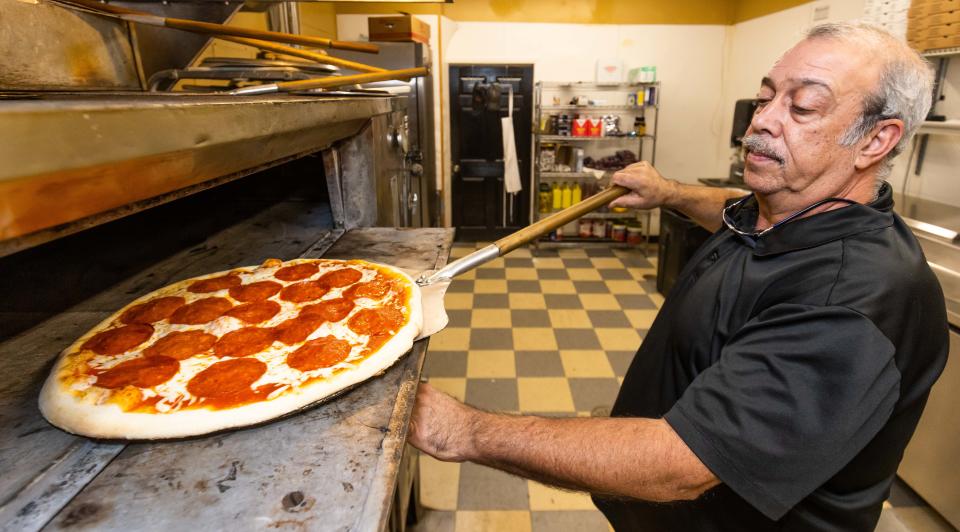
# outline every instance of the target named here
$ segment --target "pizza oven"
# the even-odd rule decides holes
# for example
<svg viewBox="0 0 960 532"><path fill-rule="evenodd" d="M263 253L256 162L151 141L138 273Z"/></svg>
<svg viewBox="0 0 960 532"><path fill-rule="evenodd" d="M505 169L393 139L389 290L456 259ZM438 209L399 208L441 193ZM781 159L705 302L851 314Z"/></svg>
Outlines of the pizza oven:
<svg viewBox="0 0 960 532"><path fill-rule="evenodd" d="M415 457L405 451L406 428L427 343L423 342L380 377L307 410L261 426L177 441L155 442L102 441L71 435L47 424L37 408L38 391L59 352L100 321L139 296L178 280L278 258L363 258L419 271L444 264L453 235L449 229L406 228L401 196L408 98L378 91L240 96L206 92L148 92L144 72L186 67L207 41L193 36L181 41L159 31L134 38L126 23L61 10L51 4L0 0L0 10L24 22L15 32L0 32L0 42L32 36L43 43L40 58L24 70L26 50L0 57L0 279L0 424L0 530L74 529L303 528L401 529L414 490ZM83 40L100 63L89 65L93 76L77 76L47 32L63 36L65 47ZM225 22L240 4L170 4L177 15L215 22ZM146 4L150 10L166 9L160 4Z"/></svg>

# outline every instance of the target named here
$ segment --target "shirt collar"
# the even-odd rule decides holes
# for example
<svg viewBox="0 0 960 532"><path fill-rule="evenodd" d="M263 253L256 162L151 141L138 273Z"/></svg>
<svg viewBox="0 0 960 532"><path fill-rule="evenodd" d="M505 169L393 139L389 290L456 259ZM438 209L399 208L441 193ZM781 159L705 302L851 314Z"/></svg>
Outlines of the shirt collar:
<svg viewBox="0 0 960 532"><path fill-rule="evenodd" d="M870 203L850 205L790 221L756 238L740 237L746 245L753 247L753 253L757 256L765 256L814 247L855 234L891 226L894 219L892 189L888 183L882 182L878 197ZM754 231L758 217L758 206L755 195L752 195L730 214L736 228L746 232Z"/></svg>

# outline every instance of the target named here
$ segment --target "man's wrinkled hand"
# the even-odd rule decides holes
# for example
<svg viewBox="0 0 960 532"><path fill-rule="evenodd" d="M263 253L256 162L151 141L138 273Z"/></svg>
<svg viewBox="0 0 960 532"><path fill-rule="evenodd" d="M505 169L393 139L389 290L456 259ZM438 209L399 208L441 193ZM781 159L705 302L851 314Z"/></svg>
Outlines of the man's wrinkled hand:
<svg viewBox="0 0 960 532"><path fill-rule="evenodd" d="M622 207L642 209L649 209L668 205L676 190L676 183L666 179L651 165L645 161L641 161L615 173L612 178L610 183L628 188L630 192L611 202L610 207Z"/></svg>
<svg viewBox="0 0 960 532"><path fill-rule="evenodd" d="M483 413L466 405L425 383L421 383L417 394L408 435L408 442L420 450L442 461L462 462L469 459L472 448L474 431L478 417Z"/></svg>

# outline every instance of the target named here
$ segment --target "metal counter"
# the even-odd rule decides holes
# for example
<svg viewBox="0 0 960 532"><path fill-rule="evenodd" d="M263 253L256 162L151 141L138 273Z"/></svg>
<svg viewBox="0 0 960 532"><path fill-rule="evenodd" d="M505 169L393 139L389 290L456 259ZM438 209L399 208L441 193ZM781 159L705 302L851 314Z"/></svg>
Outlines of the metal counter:
<svg viewBox="0 0 960 532"><path fill-rule="evenodd" d="M178 253L1 344L0 359L5 375L0 381L0 529L13 531L47 529L147 530L282 529L380 530L389 518L409 418L427 342L417 342L411 352L383 374L318 407L261 426L172 442L138 443L93 440L68 434L48 425L37 409L38 391L58 353L81 334L133 298L180 279L262 261L265 257L311 257L362 258L414 269L430 269L446 263L452 239L452 229L355 229L345 232L316 226L314 214L293 203L282 203L210 237L202 246Z"/></svg>
<svg viewBox="0 0 960 532"><path fill-rule="evenodd" d="M960 409L956 408L960 400L960 278L960 248L956 234L960 229L960 208L923 199L899 196L895 197L896 210L911 227L922 247L927 260L940 282L944 294L950 328L950 353L944 372L932 389L924 411L911 441L906 450L898 471L898 475L954 526L960 527L960 471L955 467L956 457L960 451Z"/></svg>

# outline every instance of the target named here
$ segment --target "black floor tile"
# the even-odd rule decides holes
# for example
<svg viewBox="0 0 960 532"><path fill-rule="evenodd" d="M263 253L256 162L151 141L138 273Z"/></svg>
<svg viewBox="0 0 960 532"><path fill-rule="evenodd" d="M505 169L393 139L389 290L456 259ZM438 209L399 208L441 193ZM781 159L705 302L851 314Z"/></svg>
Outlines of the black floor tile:
<svg viewBox="0 0 960 532"><path fill-rule="evenodd" d="M507 287L508 293L540 293L541 290L539 282L535 280L507 280Z"/></svg>
<svg viewBox="0 0 960 532"><path fill-rule="evenodd" d="M607 248L587 248L586 253L588 257L614 257L616 256L611 249Z"/></svg>
<svg viewBox="0 0 960 532"><path fill-rule="evenodd" d="M529 506L528 486L525 480L494 469L468 462L464 462L460 468L458 503L458 510L527 510Z"/></svg>
<svg viewBox="0 0 960 532"><path fill-rule="evenodd" d="M577 292L581 294L604 293L609 293L609 289L603 281L572 281Z"/></svg>
<svg viewBox="0 0 960 532"><path fill-rule="evenodd" d="M577 294L545 294L544 298L547 309L583 309L582 304Z"/></svg>
<svg viewBox="0 0 960 532"><path fill-rule="evenodd" d="M593 268L592 262L587 258L565 258L561 259L563 263L566 268Z"/></svg>
<svg viewBox="0 0 960 532"><path fill-rule="evenodd" d="M478 328L471 329L469 347L472 350L480 350L484 349L493 350L509 350L513 348L513 344L512 329L490 328Z"/></svg>
<svg viewBox="0 0 960 532"><path fill-rule="evenodd" d="M516 372L518 377L562 377L565 375L559 353L555 351L517 351L515 354Z"/></svg>
<svg viewBox="0 0 960 532"><path fill-rule="evenodd" d="M566 270L562 269L555 269L538 269L537 272L538 278L542 280L565 280L570 278Z"/></svg>
<svg viewBox="0 0 960 532"><path fill-rule="evenodd" d="M631 310L638 309L656 309L656 306L650 298L644 294L619 294L615 296L622 309L627 309Z"/></svg>
<svg viewBox="0 0 960 532"><path fill-rule="evenodd" d="M532 259L528 258L508 258L510 257L504 259L505 267L512 268L530 268L534 267Z"/></svg>
<svg viewBox="0 0 960 532"><path fill-rule="evenodd" d="M601 278L605 280L633 280L633 278L625 268L603 268L597 270Z"/></svg>
<svg viewBox="0 0 960 532"><path fill-rule="evenodd" d="M504 309L509 308L509 299L507 294L474 294L474 308L485 308Z"/></svg>
<svg viewBox="0 0 960 532"><path fill-rule="evenodd" d="M428 350L424 363L423 373L428 377L446 377L465 378L467 374L467 351L438 351Z"/></svg>
<svg viewBox="0 0 960 532"><path fill-rule="evenodd" d="M635 351L606 351L607 357L616 376L620 377L624 376L636 353Z"/></svg>
<svg viewBox="0 0 960 532"><path fill-rule="evenodd" d="M472 293L474 290L474 281L472 280L454 279L449 286L447 291L453 293Z"/></svg>
<svg viewBox="0 0 960 532"><path fill-rule="evenodd" d="M590 329L554 329L554 332L559 350L594 350L601 349L601 346L594 330Z"/></svg>
<svg viewBox="0 0 960 532"><path fill-rule="evenodd" d="M505 269L501 268L481 268L476 271L476 279L505 279Z"/></svg>
<svg viewBox="0 0 960 532"><path fill-rule="evenodd" d="M450 309L446 310L449 320L448 327L470 327L472 311L469 309Z"/></svg>
<svg viewBox="0 0 960 532"><path fill-rule="evenodd" d="M591 411L598 407L609 407L613 405L619 390L619 384L617 380L613 378L569 378L568 381L573 399L574 405L577 411Z"/></svg>
<svg viewBox="0 0 960 532"><path fill-rule="evenodd" d="M470 405L487 410L500 411L519 411L518 401L517 379L474 379L468 378L466 385L465 402Z"/></svg>
<svg viewBox="0 0 960 532"><path fill-rule="evenodd" d="M511 312L511 322L513 327L551 327L551 324L548 312L545 310L523 309L513 309Z"/></svg>
<svg viewBox="0 0 960 532"><path fill-rule="evenodd" d="M592 325L596 328L602 327L613 328L628 328L633 327L622 311L612 310L588 310L587 313L590 318Z"/></svg>

